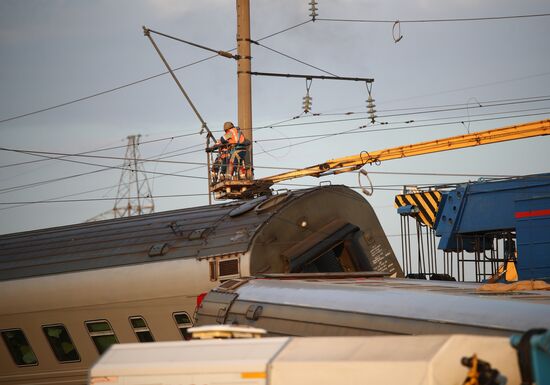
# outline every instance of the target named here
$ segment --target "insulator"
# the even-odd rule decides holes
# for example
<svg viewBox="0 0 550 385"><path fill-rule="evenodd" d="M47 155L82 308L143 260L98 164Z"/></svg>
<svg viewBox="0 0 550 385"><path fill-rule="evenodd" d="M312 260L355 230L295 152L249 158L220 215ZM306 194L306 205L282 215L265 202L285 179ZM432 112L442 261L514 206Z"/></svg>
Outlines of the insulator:
<svg viewBox="0 0 550 385"><path fill-rule="evenodd" d="M307 112L311 111L311 104L313 100L313 98L308 94L302 98L303 102L302 109L305 111L303 112Z"/></svg>
<svg viewBox="0 0 550 385"><path fill-rule="evenodd" d="M307 94L303 98L303 109L306 113L310 111L311 111L312 100L313 98Z"/></svg>
<svg viewBox="0 0 550 385"><path fill-rule="evenodd" d="M369 114L374 114L377 110L372 107L369 107L367 110Z"/></svg>
<svg viewBox="0 0 550 385"><path fill-rule="evenodd" d="M310 6L309 11L310 9L310 17L312 17L312 20L315 21L318 15L317 10L318 12L317 4L317 0L311 0L309 4Z"/></svg>

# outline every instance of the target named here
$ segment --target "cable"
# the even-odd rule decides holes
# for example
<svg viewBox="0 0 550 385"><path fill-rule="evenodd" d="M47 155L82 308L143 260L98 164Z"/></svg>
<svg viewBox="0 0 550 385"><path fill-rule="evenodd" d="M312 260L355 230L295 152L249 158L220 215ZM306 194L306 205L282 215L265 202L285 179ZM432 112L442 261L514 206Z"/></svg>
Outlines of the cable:
<svg viewBox="0 0 550 385"><path fill-rule="evenodd" d="M0 124L10 121L37 114L59 108L96 97L120 90L138 84L169 74L170 72L166 71L161 73L154 75L135 81L89 95L52 106L26 113L14 116L0 120ZM257 40L257 41L261 41L293 29L310 22L310 20L306 21L271 34ZM213 55L182 66L174 68L174 71L176 71L193 66L217 57L219 55ZM236 50L234 48L228 51L230 52Z"/></svg>
<svg viewBox="0 0 550 385"><path fill-rule="evenodd" d="M45 199L45 201L51 201L70 197L75 196L81 195L93 192L113 189L119 185L118 184L96 189L66 195L54 197L53 198ZM26 206L29 204L20 204L9 207L0 208L0 211ZM174 174L181 174L185 172L193 171L197 169L203 167L196 167L184 170ZM164 177L167 175L156 175L149 179L155 179ZM28 203L31 204L33 203Z"/></svg>
<svg viewBox="0 0 550 385"><path fill-rule="evenodd" d="M106 201L114 201L119 198L99 198L77 199L53 200L28 201L8 202L0 202L0 205L25 205L47 203L68 203L83 202ZM182 197L203 196L208 196L208 193L197 193L195 194L181 194L171 195L155 196L155 199L160 198L178 198ZM137 199L135 196L128 199Z"/></svg>
<svg viewBox="0 0 550 385"><path fill-rule="evenodd" d="M337 77L339 76L315 66L298 59L286 54L260 43L256 42L255 43L264 48L268 50L273 52L290 59L307 66L318 70L326 74Z"/></svg>
<svg viewBox="0 0 550 385"><path fill-rule="evenodd" d="M350 130L326 134L308 135L291 138L294 139L311 139L304 141L268 150L273 151L284 148L288 148L302 144L308 143L337 135L356 133L364 127L359 127ZM46 181L37 182L26 185L1 189L0 192L9 192L16 191L23 188L34 187L44 184L81 176L91 174L89 173L84 173L71 176L64 177ZM365 130L360 132L368 132L387 131L428 127L432 125L424 125L419 125ZM471 120L474 122L530 116L542 115L548 113L542 113L538 114L529 114L481 119ZM206 177L202 177L186 175L179 175L155 172L145 171L149 174L171 176L177 176L196 179L207 179ZM7 151L11 151L39 155L48 157L45 152L37 151L29 151L1 148L0 149ZM178 162L166 161L167 163L190 164L201 166L205 165L204 163L194 162ZM125 169L124 167L116 166L110 166L90 173L93 173L111 169ZM122 158L112 157L92 156L86 155L89 157L107 159L114 159L119 160ZM73 162L102 167L105 165L100 165L87 162L72 161ZM438 123L442 125L458 124L462 122L448 122ZM72 154L54 153L48 153L56 155L70 155ZM277 140L281 138L269 139L262 141ZM268 151L257 153L260 155Z"/></svg>
<svg viewBox="0 0 550 385"><path fill-rule="evenodd" d="M67 156L80 155L106 151L115 149L126 148L128 144L116 146L101 148L100 149L90 150L75 154L67 155L60 156L59 158L48 158L40 159L29 161L10 164L4 165L0 165L0 169L5 168L36 163L52 160L57 160L63 158ZM152 143L175 139L189 136L200 135L197 133L190 134L185 134L179 135L163 138L152 140L140 142L139 145ZM186 148L201 146L203 144L197 144ZM182 149L176 150L181 151Z"/></svg>
<svg viewBox="0 0 550 385"><path fill-rule="evenodd" d="M506 102L495 104L484 104L480 107L479 106L469 107L445 108L431 110L397 114L380 115L379 118L383 118L424 114L443 112L449 112L476 108L480 108L497 107L516 104L533 103L535 102L550 101L550 97L545 97L547 98L536 100L529 100L514 102ZM276 126L277 128L286 127L291 127L309 125L313 125L331 123L335 123L351 121L364 120L366 117L359 117L355 118L349 118L326 120L325 121L293 123L285 124L262 126L257 128L258 130L266 128L270 128ZM313 117L320 116L324 116L321 114L317 115L313 115Z"/></svg>
<svg viewBox="0 0 550 385"><path fill-rule="evenodd" d="M538 114L529 114L513 116L510 116L510 118L529 116L543 115L550 114L550 107L543 108L527 109L503 112L487 113L482 114L470 115L470 119L472 117L490 116L499 115L507 113L512 113L536 111L545 110ZM297 136L282 138L274 138L260 139L254 142L259 142L276 141L292 139L300 139L324 136L325 135L329 135L329 133L325 134L318 134ZM426 119L404 122L401 123L431 122L450 119L460 119L465 117L463 116L455 116L451 117L446 117ZM449 122L440 122L436 124L453 124L457 123L464 124L464 120L459 121ZM333 121L325 121L321 122L303 123L306 124L318 124L331 122ZM392 130L392 128L386 128L388 129L372 130L368 130L368 132L372 132L388 130ZM509 117L505 116L503 117L495 117L492 119L504 119ZM366 118L357 118L355 119L348 119L351 120L362 120ZM408 126L412 128L421 127L421 126L416 125L414 126ZM475 120L469 119L470 122L479 121L481 120ZM384 125L394 124L396 123L384 123ZM337 132L337 134L344 133L350 133L348 132ZM360 126L360 129L368 127L366 126Z"/></svg>
<svg viewBox="0 0 550 385"><path fill-rule="evenodd" d="M533 97L518 99L505 99L497 101L485 101L481 102L476 100L479 104L476 106L470 106L464 103L419 107L415 107L392 109L378 110L379 113L402 111L408 111L421 110L431 108L431 110L411 112L409 113L385 115L378 117L392 117L406 115L422 114L440 112L447 112L461 110L465 110L477 108L485 108L528 103L535 103L550 100L550 96L545 96L543 97ZM296 116L295 119L302 118L307 118L323 116L338 116L361 115L365 115L369 113L366 111L347 111L349 112L331 113L315 113L310 115Z"/></svg>
<svg viewBox="0 0 550 385"><path fill-rule="evenodd" d="M275 36L286 32L304 25L312 21L309 19L305 21L297 24L295 25L279 31L265 36L256 40L257 41L262 41L270 38Z"/></svg>
<svg viewBox="0 0 550 385"><path fill-rule="evenodd" d="M459 22L482 21L497 20L518 19L540 17L545 17L550 16L550 13L545 13L541 14L516 15L508 16L481 17L467 18L459 18L437 19L424 19L398 20L401 23L427 23L450 22ZM373 23L395 23L397 20L364 19L350 19L328 18L317 18L316 20L322 21L341 22L350 22Z"/></svg>
<svg viewBox="0 0 550 385"><path fill-rule="evenodd" d="M451 90L443 91L432 93L403 98L389 100L384 102L388 103L391 102L407 101L408 100L440 95L462 91L485 87L507 83L539 77L547 76L550 75L550 72L543 73L505 80L485 83L478 85L459 88Z"/></svg>
<svg viewBox="0 0 550 385"><path fill-rule="evenodd" d="M274 151L303 144L305 144L324 139L337 135L348 134L352 132L361 130L361 126L350 130L341 132L327 134L313 135L307 137L314 138L308 140L285 146L278 147L274 149L270 149L270 151ZM387 131L408 129L417 128L428 127L432 126L430 123L425 125L421 125L409 126L390 128L367 130L361 131L362 133L366 133L382 131ZM549 113L543 113L539 114L529 114L513 116L503 117L499 117L483 119L472 120L472 122L487 121L493 120L508 119L520 117L534 116L541 115L546 115ZM442 125L460 124L463 122L446 122L439 124ZM260 153L256 155L263 154ZM305 138L305 136L301 138Z"/></svg>
<svg viewBox="0 0 550 385"><path fill-rule="evenodd" d="M31 187L35 187L64 180L75 178L113 169L125 170L128 168L121 166L107 166L86 162L63 159L65 161L87 165L103 167L103 168L86 173L76 174L68 176L36 182L24 185L0 189L0 194L12 192ZM148 174L170 176L204 180L209 178L203 177L187 175L181 175L170 173L162 173L160 172L144 171ZM35 154L38 156L50 157L48 155L38 154L40 152L33 152L21 150L7 149L2 149L2 150L22 153ZM61 153L56 153L54 154L58 155Z"/></svg>

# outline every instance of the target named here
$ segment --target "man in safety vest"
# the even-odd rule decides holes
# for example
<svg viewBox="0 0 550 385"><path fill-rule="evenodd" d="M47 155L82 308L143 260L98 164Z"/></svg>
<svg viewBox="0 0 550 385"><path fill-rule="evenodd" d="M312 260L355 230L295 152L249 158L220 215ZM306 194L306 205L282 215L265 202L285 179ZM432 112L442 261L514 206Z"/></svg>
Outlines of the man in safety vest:
<svg viewBox="0 0 550 385"><path fill-rule="evenodd" d="M228 167L226 175L231 177L236 169L238 174L241 165L245 170L245 166L244 164L248 142L238 126L236 128L232 122L224 122L224 128L225 134L219 139L216 145L223 149L224 145L229 150L228 157ZM223 170L226 171L225 167L221 166Z"/></svg>

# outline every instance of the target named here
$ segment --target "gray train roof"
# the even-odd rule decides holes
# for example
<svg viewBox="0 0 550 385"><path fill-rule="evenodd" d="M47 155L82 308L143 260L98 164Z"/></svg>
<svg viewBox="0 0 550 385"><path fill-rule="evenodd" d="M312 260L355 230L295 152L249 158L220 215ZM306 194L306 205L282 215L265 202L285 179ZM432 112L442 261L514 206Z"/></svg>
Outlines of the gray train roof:
<svg viewBox="0 0 550 385"><path fill-rule="evenodd" d="M151 262L161 260L184 258L197 258L246 252L255 234L273 215L282 210L290 203L307 195L325 189L341 189L350 190L342 186L326 186L289 192L287 199L270 209L259 211L253 209L267 198L261 197L252 201L236 202L188 208L140 216L79 224L4 235L0 236L0 281L42 275Z"/></svg>
<svg viewBox="0 0 550 385"><path fill-rule="evenodd" d="M416 319L444 323L458 324L506 330L523 331L534 328L550 328L550 295L549 291L499 292L477 291L481 284L456 282L413 280L389 278L369 278L367 279L334 279L330 280L316 279L306 280L280 279L250 279L230 292L238 293L238 301L260 304L272 304L311 309L324 309L332 311L368 314L409 319ZM226 282L216 289L226 291L232 282Z"/></svg>

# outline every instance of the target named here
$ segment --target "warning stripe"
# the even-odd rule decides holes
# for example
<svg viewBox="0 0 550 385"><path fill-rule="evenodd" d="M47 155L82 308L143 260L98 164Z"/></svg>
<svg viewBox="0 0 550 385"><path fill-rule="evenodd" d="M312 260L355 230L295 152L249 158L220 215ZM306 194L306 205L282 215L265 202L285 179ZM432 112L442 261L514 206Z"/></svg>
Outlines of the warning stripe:
<svg viewBox="0 0 550 385"><path fill-rule="evenodd" d="M515 214L515 218L535 217L542 216L550 215L550 209L543 209L539 210L533 210L529 211L517 212Z"/></svg>
<svg viewBox="0 0 550 385"><path fill-rule="evenodd" d="M417 207L419 211L415 216L423 223L429 227L433 227L438 209L443 195L438 191L427 191L423 192L397 195L395 198L395 206L400 207L408 205L412 205Z"/></svg>

